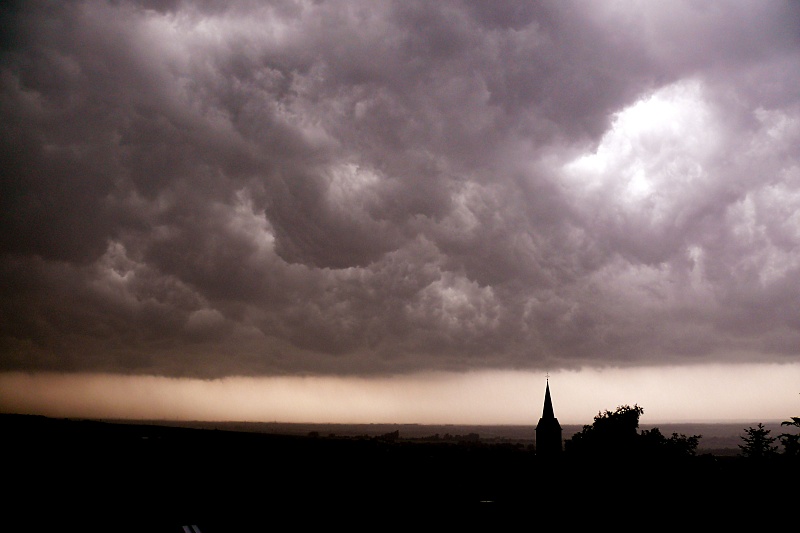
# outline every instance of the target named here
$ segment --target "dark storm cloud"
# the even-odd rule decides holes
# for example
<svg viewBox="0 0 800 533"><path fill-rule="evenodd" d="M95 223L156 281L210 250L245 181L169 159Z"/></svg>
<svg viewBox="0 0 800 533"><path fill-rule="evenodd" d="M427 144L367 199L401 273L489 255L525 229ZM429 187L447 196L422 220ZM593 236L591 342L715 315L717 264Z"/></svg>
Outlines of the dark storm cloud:
<svg viewBox="0 0 800 533"><path fill-rule="evenodd" d="M255 373L387 373L423 369L512 368L692 361L797 359L800 342L800 251L800 94L800 11L794 3L646 4L546 2L12 2L1 7L0 106L2 330L2 369L98 370L209 376Z"/></svg>

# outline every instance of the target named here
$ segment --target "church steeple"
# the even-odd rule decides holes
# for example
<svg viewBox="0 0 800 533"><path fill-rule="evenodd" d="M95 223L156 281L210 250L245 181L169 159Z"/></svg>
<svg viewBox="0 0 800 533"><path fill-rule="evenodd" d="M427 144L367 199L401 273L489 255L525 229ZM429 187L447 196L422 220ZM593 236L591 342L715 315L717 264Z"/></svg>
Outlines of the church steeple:
<svg viewBox="0 0 800 533"><path fill-rule="evenodd" d="M549 386L549 379L548 377L546 388L544 404L542 419L554 419L555 417L551 397Z"/></svg>
<svg viewBox="0 0 800 533"><path fill-rule="evenodd" d="M562 451L562 429L556 417L555 418L549 385L549 375L547 379L543 411L542 415L536 428L536 451L537 455L546 456L557 454Z"/></svg>

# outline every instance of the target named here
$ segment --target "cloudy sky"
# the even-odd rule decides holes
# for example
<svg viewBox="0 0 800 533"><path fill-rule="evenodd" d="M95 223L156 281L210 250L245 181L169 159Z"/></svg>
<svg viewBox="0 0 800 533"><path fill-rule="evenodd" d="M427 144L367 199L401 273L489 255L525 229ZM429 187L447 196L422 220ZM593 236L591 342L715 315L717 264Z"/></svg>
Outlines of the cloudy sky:
<svg viewBox="0 0 800 533"><path fill-rule="evenodd" d="M741 415L779 419L800 414L800 36L800 3L780 0L708 2L582 1L505 2L459 1L100 1L5 1L0 9L0 409L7 411L92 414L363 421L520 421L539 417L546 371L550 372L555 408L585 423L598 411L624 402L662 410L662 418L735 418Z"/></svg>

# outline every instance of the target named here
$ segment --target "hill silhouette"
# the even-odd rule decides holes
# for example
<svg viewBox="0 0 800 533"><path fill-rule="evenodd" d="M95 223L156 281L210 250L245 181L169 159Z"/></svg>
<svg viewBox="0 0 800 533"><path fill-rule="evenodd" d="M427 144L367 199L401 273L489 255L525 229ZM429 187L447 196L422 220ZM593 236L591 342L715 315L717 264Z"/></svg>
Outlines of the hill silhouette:
<svg viewBox="0 0 800 533"><path fill-rule="evenodd" d="M617 457L607 461L600 457L571 459L566 455L545 462L536 456L533 447L522 442L484 441L474 434L405 439L397 431L375 436L286 435L160 425L60 419L20 415L2 415L1 420L8 466L3 476L13 492L7 500L9 511L25 522L51 521L56 525L82 526L84 532L95 526L105 531L111 521L118 530L173 531L181 524L203 524L203 533L235 530L230 525L286 519L318 526L379 515L395 524L433 519L466 520L495 519L568 505L583 510L630 499L628 513L692 512L711 521L714 501L724 501L726 506L745 505L754 510L779 507L784 498L793 499L792 489L781 489L797 479L797 463L778 461L756 464L739 457L716 457L707 453L681 460Z"/></svg>

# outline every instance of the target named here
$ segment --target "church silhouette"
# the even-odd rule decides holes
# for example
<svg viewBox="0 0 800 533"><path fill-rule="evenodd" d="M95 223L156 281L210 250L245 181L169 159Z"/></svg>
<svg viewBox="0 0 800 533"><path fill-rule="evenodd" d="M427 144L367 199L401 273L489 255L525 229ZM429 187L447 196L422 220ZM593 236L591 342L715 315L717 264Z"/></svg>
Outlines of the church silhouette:
<svg viewBox="0 0 800 533"><path fill-rule="evenodd" d="M549 386L549 376L547 382L542 415L535 429L535 444L536 454L540 456L552 456L562 453L562 429L554 413Z"/></svg>

